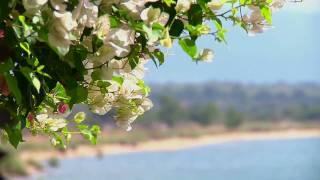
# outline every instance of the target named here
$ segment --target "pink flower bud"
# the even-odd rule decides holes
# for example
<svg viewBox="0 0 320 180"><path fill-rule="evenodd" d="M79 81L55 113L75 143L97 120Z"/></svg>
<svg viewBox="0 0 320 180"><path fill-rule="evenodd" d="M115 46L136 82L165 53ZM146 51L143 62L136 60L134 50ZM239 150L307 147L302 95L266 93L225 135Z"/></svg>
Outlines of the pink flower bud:
<svg viewBox="0 0 320 180"><path fill-rule="evenodd" d="M0 39L4 38L5 36L5 31L2 29L0 29Z"/></svg>
<svg viewBox="0 0 320 180"><path fill-rule="evenodd" d="M62 102L60 103L59 103L57 108L58 112L62 114L66 113L69 109L69 106L66 104Z"/></svg>
<svg viewBox="0 0 320 180"><path fill-rule="evenodd" d="M27 120L32 123L34 121L35 117L33 113L29 112L27 116Z"/></svg>

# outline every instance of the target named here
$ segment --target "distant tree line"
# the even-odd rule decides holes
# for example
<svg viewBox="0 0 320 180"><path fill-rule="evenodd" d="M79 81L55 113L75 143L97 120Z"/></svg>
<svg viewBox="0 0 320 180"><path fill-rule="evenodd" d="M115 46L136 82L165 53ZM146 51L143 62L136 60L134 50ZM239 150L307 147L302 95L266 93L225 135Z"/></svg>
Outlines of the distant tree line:
<svg viewBox="0 0 320 180"><path fill-rule="evenodd" d="M244 115L240 112L235 110L234 108L230 108L226 111L222 111L218 106L213 103L199 104L201 105L186 106L176 99L172 97L168 96L162 96L159 100L160 104L153 110L147 113L139 119L139 124L147 125L155 123L163 123L169 126L173 126L185 123L190 122L196 123L204 126L216 123L222 123L228 128L236 128L241 124L244 119Z"/></svg>
<svg viewBox="0 0 320 180"><path fill-rule="evenodd" d="M171 126L186 122L191 122L200 124L205 126L214 123L222 123L229 128L236 128L244 121L273 121L288 120L305 122L310 121L320 120L320 85L314 84L301 84L291 85L285 84L255 85L235 83L226 83L212 82L203 84L190 84L178 85L174 84L158 85L153 85L153 91L152 98L155 103L155 108L144 116L140 118L140 122L145 125L153 123L164 123Z"/></svg>

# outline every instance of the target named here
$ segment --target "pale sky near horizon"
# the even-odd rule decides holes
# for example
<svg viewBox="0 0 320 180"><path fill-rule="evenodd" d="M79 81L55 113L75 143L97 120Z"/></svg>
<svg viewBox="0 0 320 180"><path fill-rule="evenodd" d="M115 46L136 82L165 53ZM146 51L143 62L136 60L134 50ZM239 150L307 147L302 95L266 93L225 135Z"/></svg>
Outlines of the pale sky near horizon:
<svg viewBox="0 0 320 180"><path fill-rule="evenodd" d="M227 35L227 45L217 43L209 37L204 38L200 41L199 46L213 48L216 56L212 63L202 63L196 64L187 57L178 46L169 51L165 64L157 69L151 64L148 65L149 69L145 79L148 83L179 82L200 82L213 80L228 81L262 83L287 82L291 83L306 82L316 82L320 84L320 0L306 0L302 3L288 3L284 9L274 14L274 28L267 31L254 37L248 37L245 32L237 28L231 28Z"/></svg>

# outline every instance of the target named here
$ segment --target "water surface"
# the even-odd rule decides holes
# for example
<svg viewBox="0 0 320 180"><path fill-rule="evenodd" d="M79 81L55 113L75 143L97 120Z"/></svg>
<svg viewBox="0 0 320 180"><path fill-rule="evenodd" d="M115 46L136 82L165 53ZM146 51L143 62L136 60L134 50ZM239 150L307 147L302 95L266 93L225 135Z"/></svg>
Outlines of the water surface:
<svg viewBox="0 0 320 180"><path fill-rule="evenodd" d="M83 158L63 160L59 169L50 169L47 174L42 176L42 179L55 180L149 180L320 180L320 138L309 138L307 139L282 140L246 141L238 141L227 143L200 147L184 150L169 152L148 152L134 153L123 155L106 156L99 160L96 158Z"/></svg>

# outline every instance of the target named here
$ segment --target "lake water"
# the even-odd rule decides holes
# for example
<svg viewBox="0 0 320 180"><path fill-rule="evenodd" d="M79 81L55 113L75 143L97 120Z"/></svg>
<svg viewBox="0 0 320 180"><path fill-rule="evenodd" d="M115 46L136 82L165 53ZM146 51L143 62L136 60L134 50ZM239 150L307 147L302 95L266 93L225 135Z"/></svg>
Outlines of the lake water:
<svg viewBox="0 0 320 180"><path fill-rule="evenodd" d="M61 166L57 169L50 169L46 175L42 175L41 179L56 180L320 180L320 138L309 138L307 139L282 140L246 141L238 141L221 144L200 147L184 150L169 152L136 153L121 155L106 156L102 159L92 158L82 158L65 160L61 161Z"/></svg>

